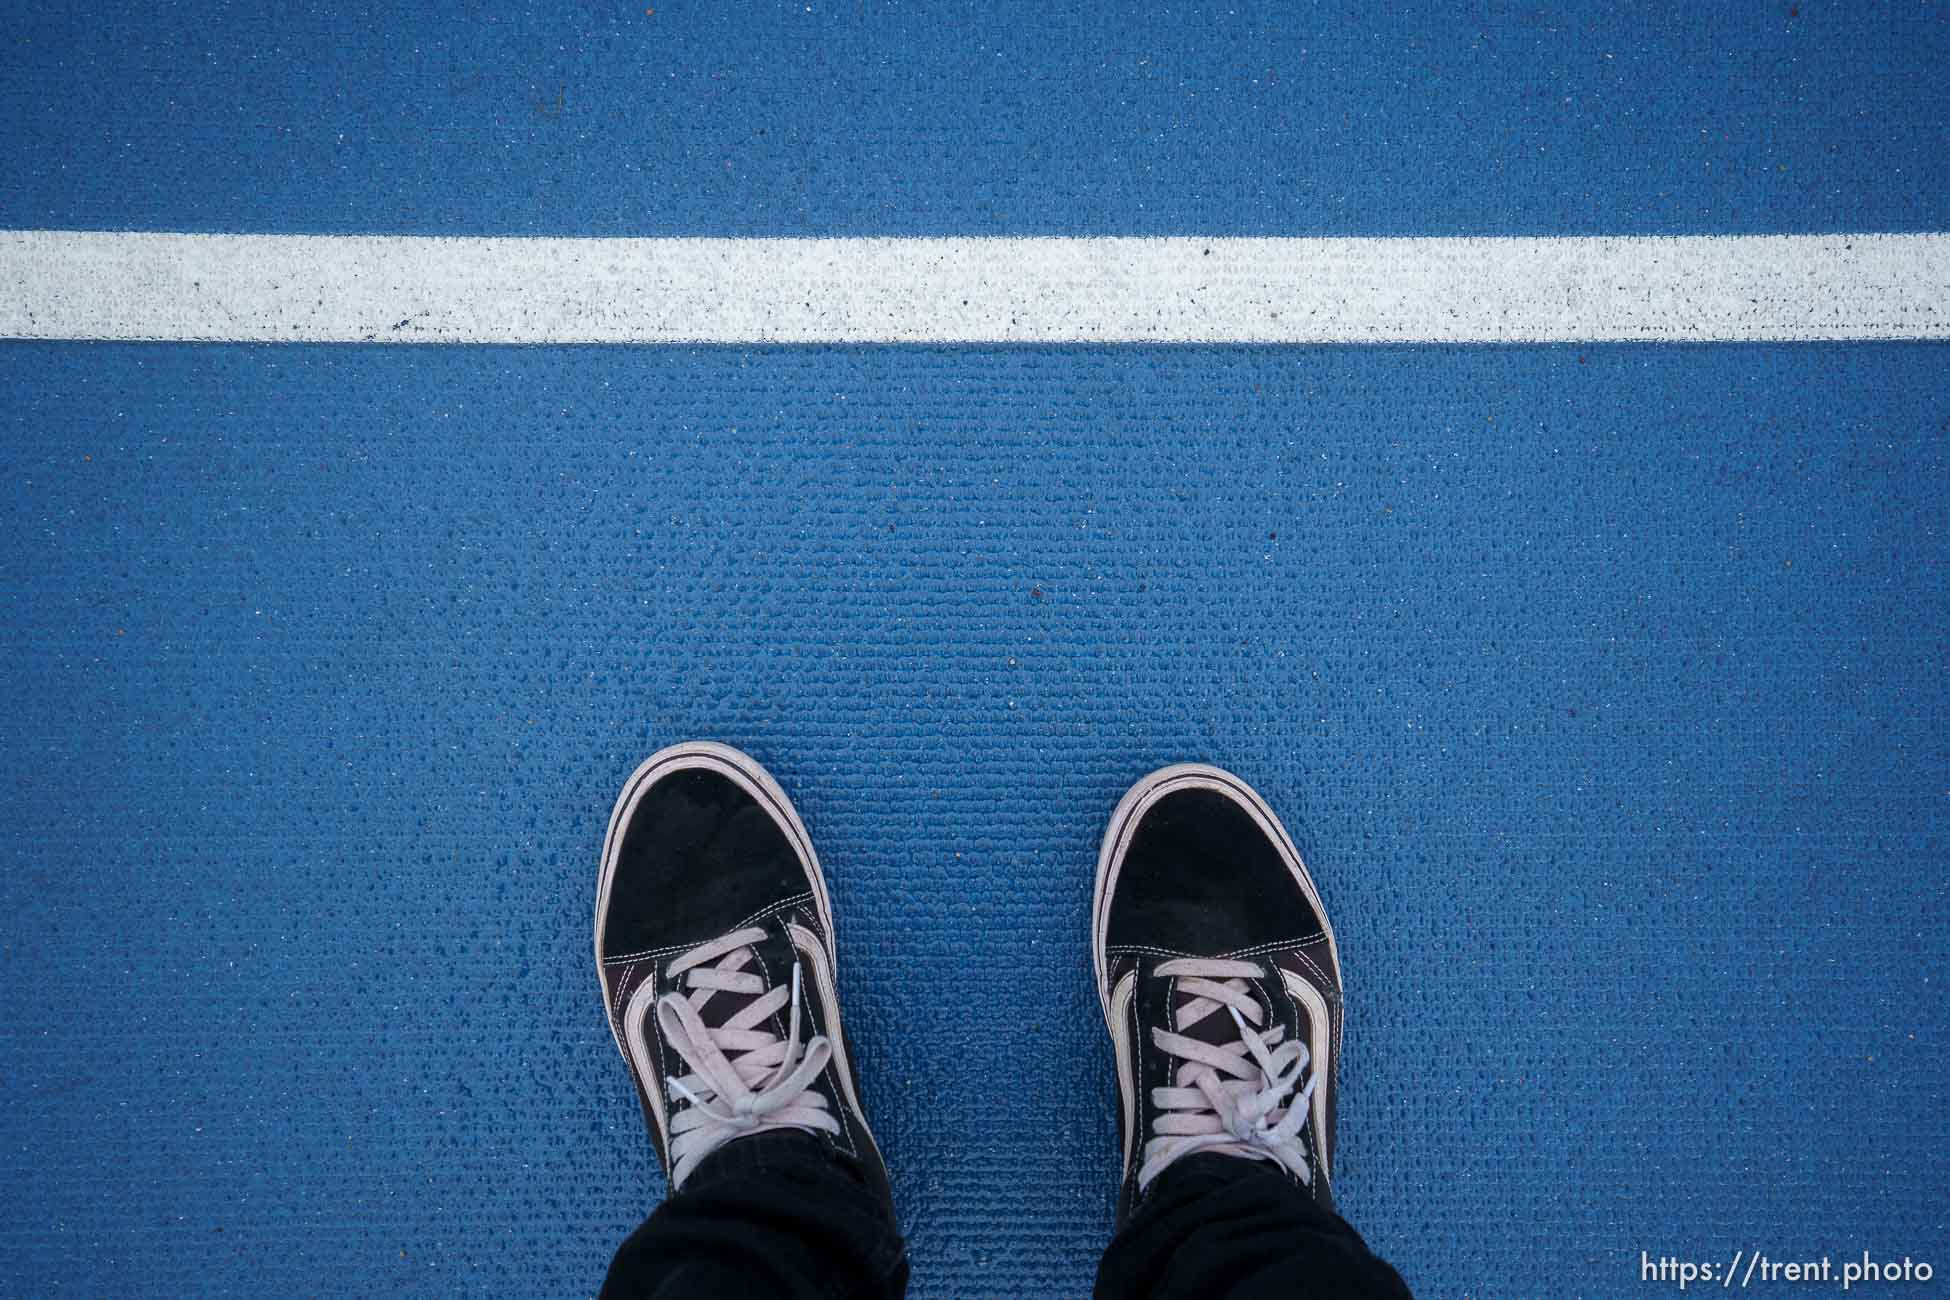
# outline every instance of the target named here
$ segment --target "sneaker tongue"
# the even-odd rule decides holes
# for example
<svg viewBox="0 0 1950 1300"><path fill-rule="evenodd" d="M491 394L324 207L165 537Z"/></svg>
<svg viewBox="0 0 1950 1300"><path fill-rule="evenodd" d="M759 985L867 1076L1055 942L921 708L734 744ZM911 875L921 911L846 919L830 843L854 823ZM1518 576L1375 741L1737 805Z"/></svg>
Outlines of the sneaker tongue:
<svg viewBox="0 0 1950 1300"><path fill-rule="evenodd" d="M1180 994L1173 999L1172 1018L1174 1031L1187 1038L1217 1046L1228 1046L1238 1043L1241 1038L1238 1026L1227 1007L1221 1005L1211 1010L1200 1020L1182 1028L1178 1027L1180 1014L1185 1006L1196 999L1189 995Z"/></svg>
<svg viewBox="0 0 1950 1300"><path fill-rule="evenodd" d="M768 928L766 937L750 946L755 957L747 960L740 971L759 976L768 990L781 987L790 990L795 953L785 936L777 928ZM719 1028L762 995L714 989L701 1014L704 1023L711 1028ZM778 1012L776 1027L764 1022L758 1027L773 1030L782 1036L790 1022L790 1005ZM690 997L699 991L691 989L683 976L679 976L676 987ZM733 1059L742 1053L731 1052ZM715 967L718 962L706 963Z"/></svg>
<svg viewBox="0 0 1950 1300"><path fill-rule="evenodd" d="M1182 991L1182 987L1170 996L1170 1028L1181 1036L1214 1046L1233 1047L1242 1041L1240 1028L1229 1007L1222 1003L1210 1007L1202 1018L1188 1026L1180 1027L1180 1014L1187 1005L1198 1000L1197 996ZM1263 1035L1271 1032L1274 1023L1266 1017L1267 1009L1256 986L1248 981L1248 995L1261 1012L1261 1020L1256 1024L1250 1016L1242 1012L1246 1024Z"/></svg>

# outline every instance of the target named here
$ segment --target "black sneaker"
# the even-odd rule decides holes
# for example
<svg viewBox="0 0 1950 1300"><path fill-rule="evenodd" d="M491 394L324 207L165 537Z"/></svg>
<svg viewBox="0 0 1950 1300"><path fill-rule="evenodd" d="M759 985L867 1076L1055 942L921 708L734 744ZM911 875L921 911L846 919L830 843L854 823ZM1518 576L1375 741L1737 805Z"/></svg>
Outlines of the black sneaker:
<svg viewBox="0 0 1950 1300"><path fill-rule="evenodd" d="M1263 800L1240 779L1218 768L1189 764L1163 768L1135 784L1113 812L1100 852L1093 915L1093 949L1098 987L1119 1073L1124 1169L1118 1221L1124 1223L1157 1176L1173 1162L1193 1152L1213 1152L1270 1162L1329 1209L1335 1122L1335 1069L1340 1047L1342 996L1335 941L1318 893L1289 835Z"/></svg>
<svg viewBox="0 0 1950 1300"><path fill-rule="evenodd" d="M614 808L603 852L595 916L595 952L612 1034L637 1086L652 1140L674 1193L703 1158L734 1139L783 1128L808 1132L855 1165L869 1186L891 1204L885 1167L862 1113L838 1008L831 910L825 883L806 829L780 787L753 758L726 746L696 741L667 748L644 762L627 782Z"/></svg>

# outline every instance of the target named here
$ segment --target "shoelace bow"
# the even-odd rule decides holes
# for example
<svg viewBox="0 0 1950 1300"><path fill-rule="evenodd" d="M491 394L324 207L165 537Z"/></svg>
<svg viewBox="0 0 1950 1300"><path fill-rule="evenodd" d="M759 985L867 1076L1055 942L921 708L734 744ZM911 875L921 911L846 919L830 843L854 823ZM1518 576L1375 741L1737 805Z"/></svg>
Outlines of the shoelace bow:
<svg viewBox="0 0 1950 1300"><path fill-rule="evenodd" d="M1159 1110L1138 1176L1142 1191L1169 1164L1196 1150L1217 1150L1274 1161L1311 1186L1311 1166L1301 1137L1319 1075L1315 1073L1294 1093L1311 1061L1307 1045L1297 1039L1286 1041L1283 1025L1259 1032L1267 1014L1245 981L1266 975L1260 965L1247 961L1185 958L1165 961L1156 968L1157 976L1178 978L1177 993L1190 996L1175 1011L1174 1031L1154 1026L1151 1033L1156 1046L1181 1061L1173 1086L1153 1088L1152 1101ZM1230 1014L1241 1036L1237 1042L1214 1045L1182 1033L1222 1010Z"/></svg>
<svg viewBox="0 0 1950 1300"><path fill-rule="evenodd" d="M801 967L795 958L791 987L768 987L762 975L745 969L757 958L752 946L766 937L765 929L751 926L694 948L670 963L673 988L657 1000L658 1024L669 1044L694 1072L668 1081L673 1107L678 1098L690 1103L670 1120L673 1187L681 1184L698 1162L728 1141L764 1131L788 1128L837 1134L841 1128L824 1095L810 1088L832 1057L831 1040L822 1033L801 1046ZM750 996L754 999L715 1028L704 1023L703 1012L719 991ZM782 1040L761 1025L790 1002L788 1035Z"/></svg>

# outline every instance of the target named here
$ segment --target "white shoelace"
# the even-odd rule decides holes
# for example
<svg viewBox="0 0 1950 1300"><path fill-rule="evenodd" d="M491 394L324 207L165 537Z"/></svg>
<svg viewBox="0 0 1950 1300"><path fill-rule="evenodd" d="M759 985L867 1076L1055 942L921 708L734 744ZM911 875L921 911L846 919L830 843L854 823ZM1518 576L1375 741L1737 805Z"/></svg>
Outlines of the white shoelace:
<svg viewBox="0 0 1950 1300"><path fill-rule="evenodd" d="M1153 1026L1155 1046L1181 1060L1174 1085L1152 1089L1152 1101L1159 1110L1138 1176L1141 1191L1170 1164L1194 1151L1210 1150L1274 1161L1311 1186L1311 1166L1302 1138L1319 1074L1313 1073L1297 1093L1293 1092L1311 1062L1307 1045L1297 1039L1284 1042L1284 1026L1258 1032L1268 1015L1245 981L1266 976L1260 965L1247 961L1185 958L1165 961L1156 968L1157 976L1178 978L1177 993L1190 996L1175 1012L1174 1031ZM1241 1036L1237 1042L1214 1045L1182 1033L1222 1009L1230 1014Z"/></svg>
<svg viewBox="0 0 1950 1300"><path fill-rule="evenodd" d="M838 1134L841 1128L824 1095L810 1088L832 1057L830 1038L816 1034L801 1049L801 970L795 959L791 988L769 987L758 973L744 970L757 957L751 946L765 938L766 930L751 926L694 948L673 961L669 969L674 987L657 1001L658 1024L668 1042L694 1073L667 1080L673 1108L679 1099L690 1103L670 1120L673 1188L680 1185L700 1160L733 1139L777 1128ZM718 992L750 995L755 999L714 1029L706 1025L701 1014ZM789 1003L791 1007L788 1035L783 1040L759 1026Z"/></svg>

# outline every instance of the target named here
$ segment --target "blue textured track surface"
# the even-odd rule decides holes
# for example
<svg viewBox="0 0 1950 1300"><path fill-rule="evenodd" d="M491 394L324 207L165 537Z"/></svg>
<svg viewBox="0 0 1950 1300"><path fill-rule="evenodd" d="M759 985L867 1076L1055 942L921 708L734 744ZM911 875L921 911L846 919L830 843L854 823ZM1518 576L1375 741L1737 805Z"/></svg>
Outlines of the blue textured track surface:
<svg viewBox="0 0 1950 1300"><path fill-rule="evenodd" d="M0 83L10 138L0 154L0 226L476 234L1540 234L1943 229L1950 188L1943 163L1950 106L1950 12L1943 0L1647 4L1377 4L1348 0L1265 8L1196 4L1147 15L1108 2L1057 16L1060 6L813 4L299 4L247 8L219 0L55 2L10 13Z"/></svg>
<svg viewBox="0 0 1950 1300"><path fill-rule="evenodd" d="M619 783L651 749L690 736L729 740L767 762L804 812L835 885L843 997L915 1258L917 1297L1084 1293L1113 1211L1114 1090L1083 939L1097 835L1127 783L1168 760L1220 761L1265 791L1304 848L1340 930L1350 998L1339 1195L1353 1222L1427 1295L1640 1293L1639 1254L1946 1254L1945 864L1950 350L1938 345L1319 349L515 349L0 344L0 639L4 945L0 947L0 1289L10 1294L582 1294L662 1188L601 1012L588 944L597 849ZM734 21L676 6L251 16L205 2L23 13L0 51L0 226L491 233L1554 233L1950 229L1943 5L1736 6L1627 20L1609 6L1388 15L1351 3L1252 22L1204 12L1056 20L797 6Z"/></svg>

